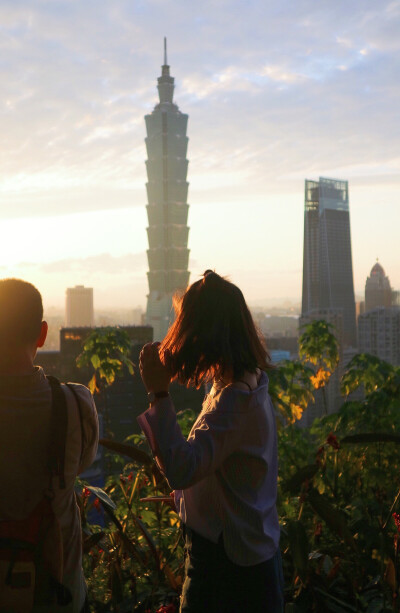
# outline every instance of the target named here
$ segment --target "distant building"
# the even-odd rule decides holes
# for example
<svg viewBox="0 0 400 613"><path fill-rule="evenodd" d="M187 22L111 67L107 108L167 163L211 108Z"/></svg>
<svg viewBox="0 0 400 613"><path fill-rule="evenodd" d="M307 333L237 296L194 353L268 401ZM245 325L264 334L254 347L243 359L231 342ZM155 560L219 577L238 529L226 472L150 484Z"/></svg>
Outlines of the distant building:
<svg viewBox="0 0 400 613"><path fill-rule="evenodd" d="M400 308L400 291L398 290L392 290L392 306L399 306Z"/></svg>
<svg viewBox="0 0 400 613"><path fill-rule="evenodd" d="M290 359L298 359L298 336L290 336L276 335L274 336L266 336L265 338L267 349L272 359L273 352L285 352L289 354Z"/></svg>
<svg viewBox="0 0 400 613"><path fill-rule="evenodd" d="M392 307L386 308L382 306L365 312L364 314L359 316L358 323L359 349L361 353L368 353L376 356L388 362L393 365L400 365L400 307Z"/></svg>
<svg viewBox="0 0 400 613"><path fill-rule="evenodd" d="M174 292L184 292L189 282L188 262L189 258L188 241L189 229L187 225L188 211L189 207L187 202L188 188L187 176L188 162L186 157L188 141L186 134L188 115L181 112L173 100L174 78L170 76L170 68L167 62L166 41L164 38L164 64L162 68L162 74L158 79L159 104L155 106L153 112L145 117L147 134L146 145L148 158L146 162L148 181L146 186L148 199L147 212L149 225L147 229L149 245L147 253L149 268L148 276L149 290L146 317L146 323L154 328L154 340L162 341L173 318L172 299Z"/></svg>
<svg viewBox="0 0 400 613"><path fill-rule="evenodd" d="M304 243L303 268L302 317L326 309L341 310L343 319L343 346L357 346L357 336L352 264L349 208L348 182L323 178L318 181L305 180Z"/></svg>
<svg viewBox="0 0 400 613"><path fill-rule="evenodd" d="M68 288L66 291L66 327L94 327L93 288L84 287L83 285L79 285L72 288Z"/></svg>
<svg viewBox="0 0 400 613"><path fill-rule="evenodd" d="M143 310L141 307L137 307L133 309L132 316L132 324L136 326L143 325L144 325L144 320L143 322L144 316Z"/></svg>
<svg viewBox="0 0 400 613"><path fill-rule="evenodd" d="M372 268L369 277L367 277L365 288L365 313L377 307L384 307L388 308L392 306L392 290L389 279L385 274L384 268L377 261Z"/></svg>
<svg viewBox="0 0 400 613"><path fill-rule="evenodd" d="M364 313L365 311L365 301L363 300L361 301L357 301L356 304L356 318L357 322L358 320L359 315Z"/></svg>

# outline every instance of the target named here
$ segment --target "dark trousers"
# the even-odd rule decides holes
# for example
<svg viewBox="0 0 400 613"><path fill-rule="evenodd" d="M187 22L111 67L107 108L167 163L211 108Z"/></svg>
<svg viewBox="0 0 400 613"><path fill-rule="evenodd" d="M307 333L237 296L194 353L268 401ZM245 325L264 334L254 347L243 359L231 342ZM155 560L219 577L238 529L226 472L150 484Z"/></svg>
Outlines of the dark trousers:
<svg viewBox="0 0 400 613"><path fill-rule="evenodd" d="M222 536L216 545L188 528L185 531L186 554L185 567L185 578L182 591L180 613L284 613L282 564L279 550L272 559L249 567L240 566L231 562L227 556L223 545Z"/></svg>
<svg viewBox="0 0 400 613"><path fill-rule="evenodd" d="M80 612L81 613L90 613L90 609L88 600L87 596L86 596L84 604Z"/></svg>

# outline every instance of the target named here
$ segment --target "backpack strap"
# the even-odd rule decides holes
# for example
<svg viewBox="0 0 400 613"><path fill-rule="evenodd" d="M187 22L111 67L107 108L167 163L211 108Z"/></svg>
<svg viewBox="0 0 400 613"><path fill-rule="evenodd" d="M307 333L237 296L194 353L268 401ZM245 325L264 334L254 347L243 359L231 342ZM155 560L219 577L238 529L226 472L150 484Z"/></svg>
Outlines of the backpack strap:
<svg viewBox="0 0 400 613"><path fill-rule="evenodd" d="M85 439L85 435L83 423L83 415L82 406L78 395L72 384L66 383L65 385L69 388L73 395L75 399L77 406L79 415L81 434L81 449L79 465L81 466L84 452Z"/></svg>
<svg viewBox="0 0 400 613"><path fill-rule="evenodd" d="M66 398L58 379L52 376L46 376L51 388L52 396L51 418L50 427L50 440L48 450L48 467L51 477L55 476L59 478L59 487L65 490L65 476L64 472L65 458L66 441L68 422L68 415Z"/></svg>

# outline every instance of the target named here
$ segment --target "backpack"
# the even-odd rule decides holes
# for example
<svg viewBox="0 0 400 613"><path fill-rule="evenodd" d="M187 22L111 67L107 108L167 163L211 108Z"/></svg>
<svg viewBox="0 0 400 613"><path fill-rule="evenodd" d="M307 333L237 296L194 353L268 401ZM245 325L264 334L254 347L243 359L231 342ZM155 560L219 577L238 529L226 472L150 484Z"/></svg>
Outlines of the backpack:
<svg viewBox="0 0 400 613"><path fill-rule="evenodd" d="M64 465L68 417L66 398L60 383L55 377L47 376L52 392L50 427L50 437L48 449L47 468L49 482L41 500L28 517L21 520L0 520L0 613L30 613L35 606L67 605L73 600L70 590L62 585L63 571L63 546L60 526L52 507L52 501L54 497L53 478L59 478L59 488L65 489Z"/></svg>

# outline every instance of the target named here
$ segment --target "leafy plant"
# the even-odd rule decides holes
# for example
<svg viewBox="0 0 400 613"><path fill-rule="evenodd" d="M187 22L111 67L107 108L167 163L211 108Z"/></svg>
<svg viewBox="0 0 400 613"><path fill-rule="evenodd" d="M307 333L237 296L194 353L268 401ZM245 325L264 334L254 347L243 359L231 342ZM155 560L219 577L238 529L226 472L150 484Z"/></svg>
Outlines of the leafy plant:
<svg viewBox="0 0 400 613"><path fill-rule="evenodd" d="M117 376L122 376L125 367L131 375L133 372L133 364L130 359L131 345L129 335L123 330L117 327L106 327L93 330L85 340L81 354L77 357L76 362L78 367L82 367L89 366L93 368L94 372L88 384L89 389L93 393L100 391L102 385L110 386L115 380Z"/></svg>
<svg viewBox="0 0 400 613"><path fill-rule="evenodd" d="M310 429L300 428L296 425L312 398L314 390L324 385L338 364L338 347L330 326L324 322L314 322L301 336L301 361L282 363L279 368L269 371L271 395L281 418L278 432L279 460L278 496L286 591L286 613L332 612L399 613L400 475L400 369L370 356L363 355L353 358L342 378L343 404L339 412L316 419ZM171 611L177 606L183 575L183 544L180 534L178 517L170 503L168 484L153 461L143 435L132 435L124 444L106 438L102 442L108 452L125 459L126 464L121 474L109 477L104 491L87 487L78 498L81 507L84 535L84 561L93 611L142 612ZM178 413L183 432L188 433L196 416L191 410ZM94 510L107 518L105 526L90 525L88 517ZM351 394L361 386L365 392L362 400L350 400Z"/></svg>
<svg viewBox="0 0 400 613"><path fill-rule="evenodd" d="M278 368L269 370L268 372L269 380L269 392L275 407L287 423L292 424L301 418L309 403L314 402L313 389L311 378L313 374L313 370L299 361L295 361L285 360L280 363Z"/></svg>
<svg viewBox="0 0 400 613"><path fill-rule="evenodd" d="M310 378L315 390L322 389L325 413L327 415L327 403L325 389L326 385L339 362L339 349L337 340L333 332L334 328L332 324L330 324L323 320L315 320L303 327L303 331L299 338L299 355L302 360L312 365L314 369L314 373Z"/></svg>

